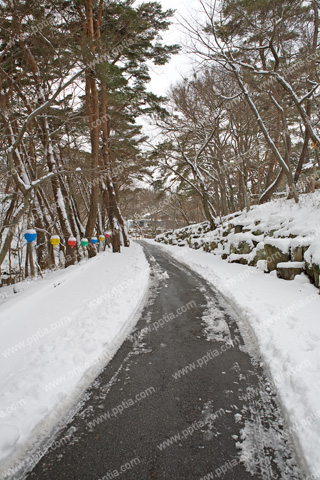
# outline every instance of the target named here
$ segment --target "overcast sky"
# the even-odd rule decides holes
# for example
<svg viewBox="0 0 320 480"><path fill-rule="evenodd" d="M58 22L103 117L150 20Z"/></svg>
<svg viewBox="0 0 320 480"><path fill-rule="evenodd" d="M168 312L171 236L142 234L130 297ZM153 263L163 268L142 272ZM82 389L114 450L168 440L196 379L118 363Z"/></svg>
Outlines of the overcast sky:
<svg viewBox="0 0 320 480"><path fill-rule="evenodd" d="M183 51L179 55L174 55L169 63L163 66L151 66L150 71L151 81L148 85L148 90L158 95L165 96L171 85L181 80L183 76L187 76L192 69L192 58ZM163 34L163 39L166 44L180 44L182 47L188 44L188 37L181 24L182 19L190 20L196 16L196 12L199 11L199 0L158 0L162 5L164 10L171 8L176 10L170 29ZM144 133L148 135L151 143L158 137L159 132L157 128L152 125L152 121L148 118L142 117L138 120L144 126Z"/></svg>
<svg viewBox="0 0 320 480"><path fill-rule="evenodd" d="M181 79L182 75L186 75L192 68L192 61L189 56L182 52L181 54L175 55L167 65L159 67L152 67L151 74L152 79L148 89L159 95L164 95L172 84ZM176 10L174 19L169 31L163 35L164 41L168 44L176 44L185 45L188 41L187 36L179 22L184 18L190 20L197 10L199 10L199 4L198 0L158 0L162 5L164 10L171 8Z"/></svg>

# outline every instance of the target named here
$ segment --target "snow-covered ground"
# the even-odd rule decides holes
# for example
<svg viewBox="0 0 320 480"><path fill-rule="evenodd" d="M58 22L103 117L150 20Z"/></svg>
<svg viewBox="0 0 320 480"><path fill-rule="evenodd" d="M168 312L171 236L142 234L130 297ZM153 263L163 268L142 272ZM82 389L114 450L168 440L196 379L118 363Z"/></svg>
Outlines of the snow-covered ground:
<svg viewBox="0 0 320 480"><path fill-rule="evenodd" d="M118 256L105 252L90 260L65 270L47 274L45 278L15 285L16 295L12 286L0 289L0 479L7 468L23 459L27 448L29 453L41 437L49 434L74 401L112 357L137 320L148 287L149 267L140 245L134 244ZM255 267L228 263L219 256L188 248L154 243L188 265L221 291L233 307L239 311L239 325L245 336L254 336L283 404L292 434L296 438L313 478L320 478L320 404L320 301L319 290L312 285L304 274L290 282L279 279L274 272L267 274Z"/></svg>
<svg viewBox="0 0 320 480"><path fill-rule="evenodd" d="M103 252L94 258L64 270L47 274L45 278L15 285L17 293L13 294L13 286L2 288L0 292L0 432L0 478L5 478L4 473L24 455L27 448L41 435L49 432L78 396L112 357L131 330L138 317L139 310L142 306L149 282L149 267L141 247L136 243L129 248L124 249L120 255Z"/></svg>
<svg viewBox="0 0 320 480"><path fill-rule="evenodd" d="M264 361L279 394L289 423L291 432L310 470L310 478L320 478L320 348L320 301L319 290L311 284L303 273L293 281L287 281L277 278L275 271L268 275L257 268L226 262L219 256L186 247L170 246L150 241L169 252L173 257L189 266L222 292L232 306L240 313L238 321L243 333L255 338Z"/></svg>
<svg viewBox="0 0 320 480"><path fill-rule="evenodd" d="M196 249L203 247L217 255L224 255L230 263L239 263L253 265L257 264L261 269L266 268L267 262L262 258L268 258L269 254L262 256L266 244L276 247L284 254L290 254L289 260L294 260L297 254L297 250L302 250L300 261L305 260L314 270L317 278L320 265L320 191L302 195L298 204L292 200L280 199L252 207L249 212L245 211L234 213L217 220L217 226L216 230L210 230L209 221L157 235L157 241L181 246L188 245ZM236 233L235 228L241 226L242 230ZM312 274L306 268L307 274Z"/></svg>

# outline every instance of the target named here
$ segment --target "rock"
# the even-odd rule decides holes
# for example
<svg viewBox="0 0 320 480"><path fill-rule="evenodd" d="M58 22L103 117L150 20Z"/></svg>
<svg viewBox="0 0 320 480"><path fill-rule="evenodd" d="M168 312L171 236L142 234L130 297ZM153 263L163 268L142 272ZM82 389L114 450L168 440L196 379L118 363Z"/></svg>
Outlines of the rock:
<svg viewBox="0 0 320 480"><path fill-rule="evenodd" d="M243 229L243 225L235 225L235 233L241 233Z"/></svg>
<svg viewBox="0 0 320 480"><path fill-rule="evenodd" d="M320 287L320 282L319 278L320 274L320 266L314 263L313 266L314 276L314 280L316 287Z"/></svg>
<svg viewBox="0 0 320 480"><path fill-rule="evenodd" d="M207 243L206 242L203 246L203 250L206 252L210 252L211 251L210 249L210 245Z"/></svg>
<svg viewBox="0 0 320 480"><path fill-rule="evenodd" d="M244 265L248 265L248 258L245 257L240 255L235 254L231 254L228 259L229 263L236 263Z"/></svg>
<svg viewBox="0 0 320 480"><path fill-rule="evenodd" d="M250 262L249 265L252 266L256 266L259 261L263 261L266 260L266 252L264 248L264 246L262 243L262 248L257 247L254 253L255 253L254 257L253 258Z"/></svg>
<svg viewBox="0 0 320 480"><path fill-rule="evenodd" d="M252 234L255 236L260 236L264 234L264 232L260 230L256 230L252 231Z"/></svg>
<svg viewBox="0 0 320 480"><path fill-rule="evenodd" d="M292 261L297 262L302 262L303 260L303 254L304 256L303 248L300 246L296 246L298 247L293 247L291 250L291 257Z"/></svg>
<svg viewBox="0 0 320 480"><path fill-rule="evenodd" d="M308 263L307 261L305 264L305 269L306 273L310 279L313 284L314 282L314 276L313 265Z"/></svg>
<svg viewBox="0 0 320 480"><path fill-rule="evenodd" d="M241 241L238 246L238 247L239 254L249 254L252 250L253 249L251 244L246 241Z"/></svg>
<svg viewBox="0 0 320 480"><path fill-rule="evenodd" d="M232 243L230 245L230 253L239 254L248 254L253 250L253 246L245 240L242 240L236 245Z"/></svg>
<svg viewBox="0 0 320 480"><path fill-rule="evenodd" d="M211 243L210 247L211 251L217 249L218 248L218 244L215 242L211 242Z"/></svg>
<svg viewBox="0 0 320 480"><path fill-rule="evenodd" d="M237 247L233 244L231 242L230 247L230 253L233 254L233 253L237 253Z"/></svg>
<svg viewBox="0 0 320 480"><path fill-rule="evenodd" d="M311 281L316 287L320 288L320 266L314 263L310 264L306 262L306 272Z"/></svg>
<svg viewBox="0 0 320 480"><path fill-rule="evenodd" d="M295 276L300 274L304 272L305 268L305 262L279 262L277 266L277 271L280 277L285 280L294 280Z"/></svg>
<svg viewBox="0 0 320 480"><path fill-rule="evenodd" d="M309 277L316 287L320 288L320 260L319 262L320 244L317 237L311 244L304 254L304 258L306 261L306 272Z"/></svg>
<svg viewBox="0 0 320 480"><path fill-rule="evenodd" d="M288 262L289 260L289 253L284 253L279 249L276 247L269 245L265 245L266 258L269 272L276 270L277 266L278 263L283 262Z"/></svg>
<svg viewBox="0 0 320 480"><path fill-rule="evenodd" d="M203 226L203 232L206 233L212 230L211 227L210 223L208 222L206 223L204 223Z"/></svg>
<svg viewBox="0 0 320 480"><path fill-rule="evenodd" d="M221 256L222 259L225 260L228 258L228 254L227 253L223 253Z"/></svg>

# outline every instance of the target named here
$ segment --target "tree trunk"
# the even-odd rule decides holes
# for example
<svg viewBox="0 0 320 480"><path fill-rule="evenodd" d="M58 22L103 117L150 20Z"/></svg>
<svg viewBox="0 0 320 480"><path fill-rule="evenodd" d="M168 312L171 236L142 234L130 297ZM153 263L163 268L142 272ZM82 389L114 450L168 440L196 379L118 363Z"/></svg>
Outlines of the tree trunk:
<svg viewBox="0 0 320 480"><path fill-rule="evenodd" d="M213 231L216 227L216 225L210 209L209 200L208 194L203 184L201 185L202 195L202 201L205 214L205 215L207 219L210 223L211 228Z"/></svg>
<svg viewBox="0 0 320 480"><path fill-rule="evenodd" d="M18 211L13 219L12 219L10 228L9 228L4 242L1 249L0 254L0 266L1 266L7 254L11 244L17 225L24 215L28 209L33 198L34 193L32 189L29 189L24 199L24 204Z"/></svg>
<svg viewBox="0 0 320 480"><path fill-rule="evenodd" d="M106 119L102 124L102 131L103 147L102 152L104 164L107 170L106 175L106 183L108 194L108 199L109 207L107 211L110 225L114 225L116 219L121 229L123 237L125 247L129 247L129 240L126 233L123 218L119 208L116 193L113 182L112 175L109 152L109 127L108 122ZM103 79L102 81L101 90L101 113L103 118L108 118L107 111L107 95L106 86ZM118 247L115 244L116 252Z"/></svg>
<svg viewBox="0 0 320 480"><path fill-rule="evenodd" d="M55 174L51 180L54 197L58 215L64 242L66 247L65 250L65 267L75 264L76 259L75 253L68 244L68 239L72 234L72 232L67 214L66 204L62 192L59 176ZM56 164L53 147L49 138L48 155L48 159L47 159L50 172L51 171L57 171Z"/></svg>
<svg viewBox="0 0 320 480"><path fill-rule="evenodd" d="M33 207L33 215L35 227L37 228L37 245L36 249L38 262L41 270L47 269L49 265L49 256L47 248L47 239L44 231L45 229L44 225L40 216L36 213L37 209Z"/></svg>
<svg viewBox="0 0 320 480"><path fill-rule="evenodd" d="M230 67L231 66L236 77L239 85L250 107L263 134L266 142L269 147L273 153L276 159L280 166L284 170L284 174L286 175L289 188L291 191L293 196L296 203L298 203L298 199L297 190L294 183L292 174L291 170L288 165L283 158L270 136L266 126L261 117L254 102L245 87L239 73L233 64L229 62Z"/></svg>
<svg viewBox="0 0 320 480"><path fill-rule="evenodd" d="M28 242L27 245L27 256L29 260L30 272L32 278L35 277L35 268L33 254L33 247L31 242Z"/></svg>
<svg viewBox="0 0 320 480"><path fill-rule="evenodd" d="M95 78L91 76L87 75L86 82L86 97L90 131L91 147L92 154L91 157L92 178L89 213L85 232L85 236L89 238L93 236L97 218L99 193L98 171L99 165L99 128L98 124L99 116L99 103L98 92ZM96 248L90 244L88 246L88 254L90 258L96 255Z"/></svg>
<svg viewBox="0 0 320 480"><path fill-rule="evenodd" d="M261 196L259 200L259 204L267 203L273 194L277 189L284 177L284 171L285 170L281 169L276 179L273 183L273 184L269 186Z"/></svg>
<svg viewBox="0 0 320 480"><path fill-rule="evenodd" d="M113 253L120 253L121 251L120 231L117 227L113 229L112 234L112 243Z"/></svg>
<svg viewBox="0 0 320 480"><path fill-rule="evenodd" d="M309 133L307 129L305 129L304 139L304 143L300 154L299 160L294 176L294 182L297 183L299 179L302 169L303 163L304 165L307 156L308 150L308 146L310 137Z"/></svg>
<svg viewBox="0 0 320 480"><path fill-rule="evenodd" d="M99 99L95 70L86 70L86 105L89 122L91 146L91 158L92 178L89 213L85 232L85 236L89 238L93 236L96 223L98 210L99 188L98 176L99 162ZM85 0L86 20L86 29L85 33L90 43L91 52L95 54L95 41L100 35L100 22L93 18L93 4L92 0ZM96 255L96 249L93 245L89 243L88 248L88 256L90 258Z"/></svg>

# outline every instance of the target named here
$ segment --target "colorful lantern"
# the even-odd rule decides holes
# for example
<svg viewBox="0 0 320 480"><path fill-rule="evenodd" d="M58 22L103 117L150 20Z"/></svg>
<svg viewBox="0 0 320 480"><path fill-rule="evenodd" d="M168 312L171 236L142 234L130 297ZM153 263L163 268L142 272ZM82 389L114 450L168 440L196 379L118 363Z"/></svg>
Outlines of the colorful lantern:
<svg viewBox="0 0 320 480"><path fill-rule="evenodd" d="M110 238L111 236L111 231L107 231L105 234L106 238Z"/></svg>
<svg viewBox="0 0 320 480"><path fill-rule="evenodd" d="M96 243L97 245L98 241L97 237L92 237L91 239L91 243L95 245Z"/></svg>
<svg viewBox="0 0 320 480"><path fill-rule="evenodd" d="M85 247L88 245L88 239L86 238L82 238L81 243L82 246Z"/></svg>
<svg viewBox="0 0 320 480"><path fill-rule="evenodd" d="M75 237L69 237L68 241L68 245L71 246L72 250L73 249L77 242Z"/></svg>
<svg viewBox="0 0 320 480"><path fill-rule="evenodd" d="M37 234L35 230L33 229L29 229L25 232L24 236L27 242L28 243L30 243L37 239Z"/></svg>
<svg viewBox="0 0 320 480"><path fill-rule="evenodd" d="M103 243L104 241L104 237L105 236L101 235L99 237L100 242Z"/></svg>
<svg viewBox="0 0 320 480"><path fill-rule="evenodd" d="M60 237L57 235L53 235L52 237L51 235L50 242L54 247L55 247L60 244Z"/></svg>

